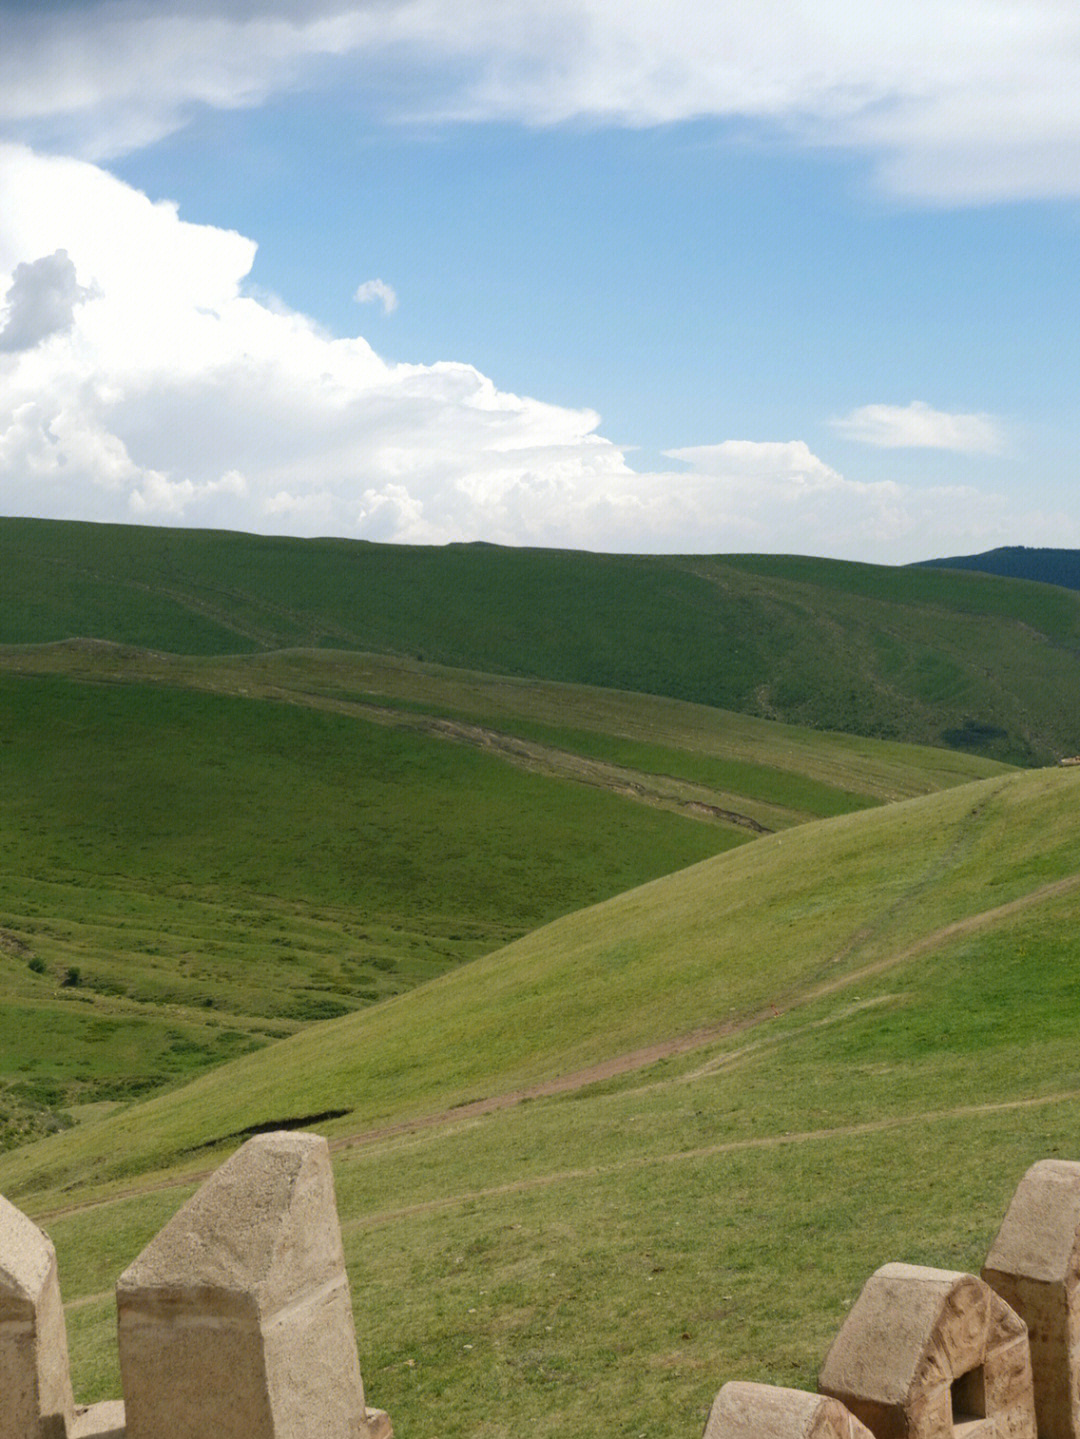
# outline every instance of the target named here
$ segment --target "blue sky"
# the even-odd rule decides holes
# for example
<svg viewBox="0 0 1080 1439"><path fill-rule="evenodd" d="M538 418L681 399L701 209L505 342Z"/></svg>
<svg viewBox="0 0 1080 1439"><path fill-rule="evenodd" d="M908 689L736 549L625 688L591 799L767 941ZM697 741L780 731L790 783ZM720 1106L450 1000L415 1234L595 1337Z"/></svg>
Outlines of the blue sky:
<svg viewBox="0 0 1080 1439"><path fill-rule="evenodd" d="M1080 11L1057 0L884 4L862 19L851 5L765 0L755 8L606 0L455 7L437 0L291 5L288 0L15 6L0 0L0 296L0 506L8 512L430 542L463 539L623 550L796 551L891 563L1012 543L1080 545L1080 338Z"/></svg>

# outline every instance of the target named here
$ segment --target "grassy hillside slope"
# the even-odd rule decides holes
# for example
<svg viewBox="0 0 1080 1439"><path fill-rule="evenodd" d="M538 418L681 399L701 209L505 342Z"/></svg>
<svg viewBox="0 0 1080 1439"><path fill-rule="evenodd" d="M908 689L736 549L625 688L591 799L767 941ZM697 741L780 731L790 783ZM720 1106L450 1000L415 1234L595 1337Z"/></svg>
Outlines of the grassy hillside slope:
<svg viewBox="0 0 1080 1439"><path fill-rule="evenodd" d="M138 683L282 702L405 728L449 741L483 747L507 761L565 774L659 803L693 796L755 819L770 830L1001 773L1007 766L967 753L807 729L676 700L637 693L465 671L390 656L319 650L291 650L235 656L178 656L96 641L70 641L36 646L0 647L0 673L65 677L97 684ZM654 782L661 778L675 782L667 793Z"/></svg>
<svg viewBox="0 0 1080 1439"><path fill-rule="evenodd" d="M76 684L62 677L0 675L0 1142L64 1120L71 1107L124 1099L330 1015L340 1014L393 994L565 912L749 839L750 831L700 822L560 777L526 772L480 749L309 707L160 686Z"/></svg>
<svg viewBox="0 0 1080 1439"><path fill-rule="evenodd" d="M810 1385L829 1341L868 1272L889 1258L976 1269L1024 1166L1048 1152L1074 1157L1080 1098L1075 932L1080 909L1079 773L1057 770L1007 776L773 835L553 923L503 950L365 1012L325 1023L106 1120L0 1157L0 1189L44 1219L59 1248L79 1385L88 1396L116 1388L109 1286L121 1267L244 1130L337 1108L350 1112L320 1125L332 1138L367 1389L404 1431L449 1435L694 1433L718 1384L734 1376Z"/></svg>
<svg viewBox="0 0 1080 1439"><path fill-rule="evenodd" d="M338 540L305 541L220 533L8 519L0 522L0 643L28 644L86 635L177 653L217 654L288 647L361 649L472 669L655 693L821 728L948 745L1016 762L1038 762L1080 749L1080 597L1051 588L966 574L769 557L634 557L461 545L436 548L385 546Z"/></svg>
<svg viewBox="0 0 1080 1439"><path fill-rule="evenodd" d="M809 732L669 700L471 674L338 651L185 660L96 642L25 648L0 654L0 1145L21 1140L184 1077L320 1018L349 1011L406 989L553 917L774 829L1003 771L1003 767L964 754Z"/></svg>

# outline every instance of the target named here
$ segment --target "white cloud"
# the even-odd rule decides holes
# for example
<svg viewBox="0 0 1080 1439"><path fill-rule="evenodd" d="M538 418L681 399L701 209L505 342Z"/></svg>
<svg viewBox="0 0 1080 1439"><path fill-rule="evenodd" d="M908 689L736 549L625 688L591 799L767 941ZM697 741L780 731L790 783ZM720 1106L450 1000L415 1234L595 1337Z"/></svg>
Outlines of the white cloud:
<svg viewBox="0 0 1080 1439"><path fill-rule="evenodd" d="M389 314L398 308L398 298L395 289L379 277L362 283L358 287L354 296L355 301L362 304L376 302L381 302L385 314Z"/></svg>
<svg viewBox="0 0 1080 1439"><path fill-rule="evenodd" d="M892 561L1012 541L1068 543L1072 532L1058 515L1027 525L1003 502L970 489L911 487L888 479L870 483L843 476L800 441L733 440L669 451L670 467L647 473L632 469L623 450L598 432L599 416L503 391L471 365L447 361L428 365L388 364L361 337L333 338L304 316L244 292L256 246L243 235L181 221L174 205L158 204L91 164L0 145L0 293L36 294L43 277L57 280L60 300L25 330L41 342L0 353L0 511L11 514L219 526L273 533L334 534L419 543L471 540L643 552L795 551Z"/></svg>
<svg viewBox="0 0 1080 1439"><path fill-rule="evenodd" d="M200 107L248 107L287 87L318 82L317 67L332 67L397 118L509 119L539 126L573 120L639 126L708 116L763 121L803 143L844 147L869 154L886 189L915 199L949 203L1080 194L1080 9L1070 0L904 0L857 7L844 0L758 0L752 5L674 0L476 0L467 7L444 0L260 0L218 4L157 0L131 5L92 0L7 14L0 58L0 122L10 134L66 141L97 158L136 148L180 127Z"/></svg>
<svg viewBox="0 0 1080 1439"><path fill-rule="evenodd" d="M1001 454L1006 444L1004 426L995 416L985 413L951 413L934 409L924 402L914 401L907 406L871 405L860 407L830 422L832 427L845 438L876 447L888 449L917 448L990 455Z"/></svg>
<svg viewBox="0 0 1080 1439"><path fill-rule="evenodd" d="M665 452L666 457L686 462L702 473L725 477L730 481L740 478L753 481L767 475L772 483L787 485L791 494L833 490L845 484L840 475L813 454L804 441L773 442L727 441L718 444L674 449Z"/></svg>

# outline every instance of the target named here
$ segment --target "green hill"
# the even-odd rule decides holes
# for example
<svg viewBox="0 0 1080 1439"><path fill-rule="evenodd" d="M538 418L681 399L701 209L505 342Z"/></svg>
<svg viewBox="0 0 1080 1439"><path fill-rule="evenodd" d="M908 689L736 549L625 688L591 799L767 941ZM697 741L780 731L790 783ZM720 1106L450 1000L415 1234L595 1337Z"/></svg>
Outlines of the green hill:
<svg viewBox="0 0 1080 1439"><path fill-rule="evenodd" d="M863 1278L888 1258L976 1269L1014 1183L1031 1159L1071 1149L1080 1113L1075 945L1080 873L1077 770L1007 768L1080 750L1080 597L1048 586L931 569L896 570L788 557L625 557L456 545L437 550L15 520L0 522L0 1096L10 1138L72 1125L0 1156L0 1189L44 1222L57 1241L79 1397L117 1392L111 1283L202 1176L250 1132L313 1125L331 1137L367 1390L405 1433L582 1435L692 1432L725 1377L807 1384Z"/></svg>
<svg viewBox="0 0 1080 1439"><path fill-rule="evenodd" d="M339 651L184 660L96 642L21 648L0 657L0 1147L101 1111L327 1017L391 996L566 912L772 830L1001 772L1003 767L966 755L805 731L669 700L481 675Z"/></svg>
<svg viewBox="0 0 1080 1439"><path fill-rule="evenodd" d="M400 547L339 540L295 540L220 533L8 519L0 522L0 644L34 644L82 635L173 653L215 655L294 647L363 650L474 670L646 692L823 729L946 745L1013 762L1039 763L1080 749L1080 596L1047 587L947 571L888 568L781 557L634 557L468 545Z"/></svg>
<svg viewBox="0 0 1080 1439"><path fill-rule="evenodd" d="M919 565L945 569L977 571L982 573L1049 584L1074 590L1080 590L1080 550L1076 550L1017 546L1007 546L979 554L921 561Z"/></svg>
<svg viewBox="0 0 1080 1439"><path fill-rule="evenodd" d="M78 1383L87 1398L116 1388L110 1282L212 1164L256 1127L311 1120L331 1136L367 1390L405 1432L630 1434L692 1432L722 1380L742 1376L810 1386L829 1341L869 1271L890 1259L976 1269L1022 1169L1044 1154L1074 1155L1080 1100L1075 933L1080 902L1079 773L1060 769L1009 775L776 833L542 927L506 948L364 1012L321 1024L121 1113L0 1157L0 1189L46 1222L58 1245Z"/></svg>
<svg viewBox="0 0 1080 1439"><path fill-rule="evenodd" d="M160 685L76 683L58 676L0 673L0 1145L192 1073L319 1018L344 1013L398 992L556 916L751 838L748 828L704 822L557 774L530 772L480 748L319 708Z"/></svg>

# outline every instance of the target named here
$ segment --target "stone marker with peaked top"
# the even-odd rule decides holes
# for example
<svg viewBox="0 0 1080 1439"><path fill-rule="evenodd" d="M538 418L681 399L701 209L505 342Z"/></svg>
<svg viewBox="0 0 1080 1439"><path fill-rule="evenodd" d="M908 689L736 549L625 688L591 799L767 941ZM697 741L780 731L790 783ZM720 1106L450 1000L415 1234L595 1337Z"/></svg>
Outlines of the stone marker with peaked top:
<svg viewBox="0 0 1080 1439"><path fill-rule="evenodd" d="M1039 1439L1080 1439L1080 1163L1048 1159L1032 1165L1021 1181L982 1270L982 1277L1023 1318L1029 1329Z"/></svg>
<svg viewBox="0 0 1080 1439"><path fill-rule="evenodd" d="M74 1414L66 1335L54 1246L45 1234L19 1210L0 1195L0 1439L66 1439Z"/></svg>
<svg viewBox="0 0 1080 1439"><path fill-rule="evenodd" d="M888 1264L870 1277L829 1351L819 1379L820 1391L841 1400L879 1439L1037 1439L1027 1332L1024 1323L986 1283L974 1275L901 1264Z"/></svg>
<svg viewBox="0 0 1080 1439"><path fill-rule="evenodd" d="M253 1137L213 1174L122 1275L117 1286L120 1362L127 1417L127 1439L380 1439L393 1433L385 1413L366 1410L327 1143L318 1136L284 1132Z"/></svg>
<svg viewBox="0 0 1080 1439"><path fill-rule="evenodd" d="M874 1439L868 1430L837 1399L802 1391L749 1382L729 1382L722 1387L713 1403L702 1439Z"/></svg>

